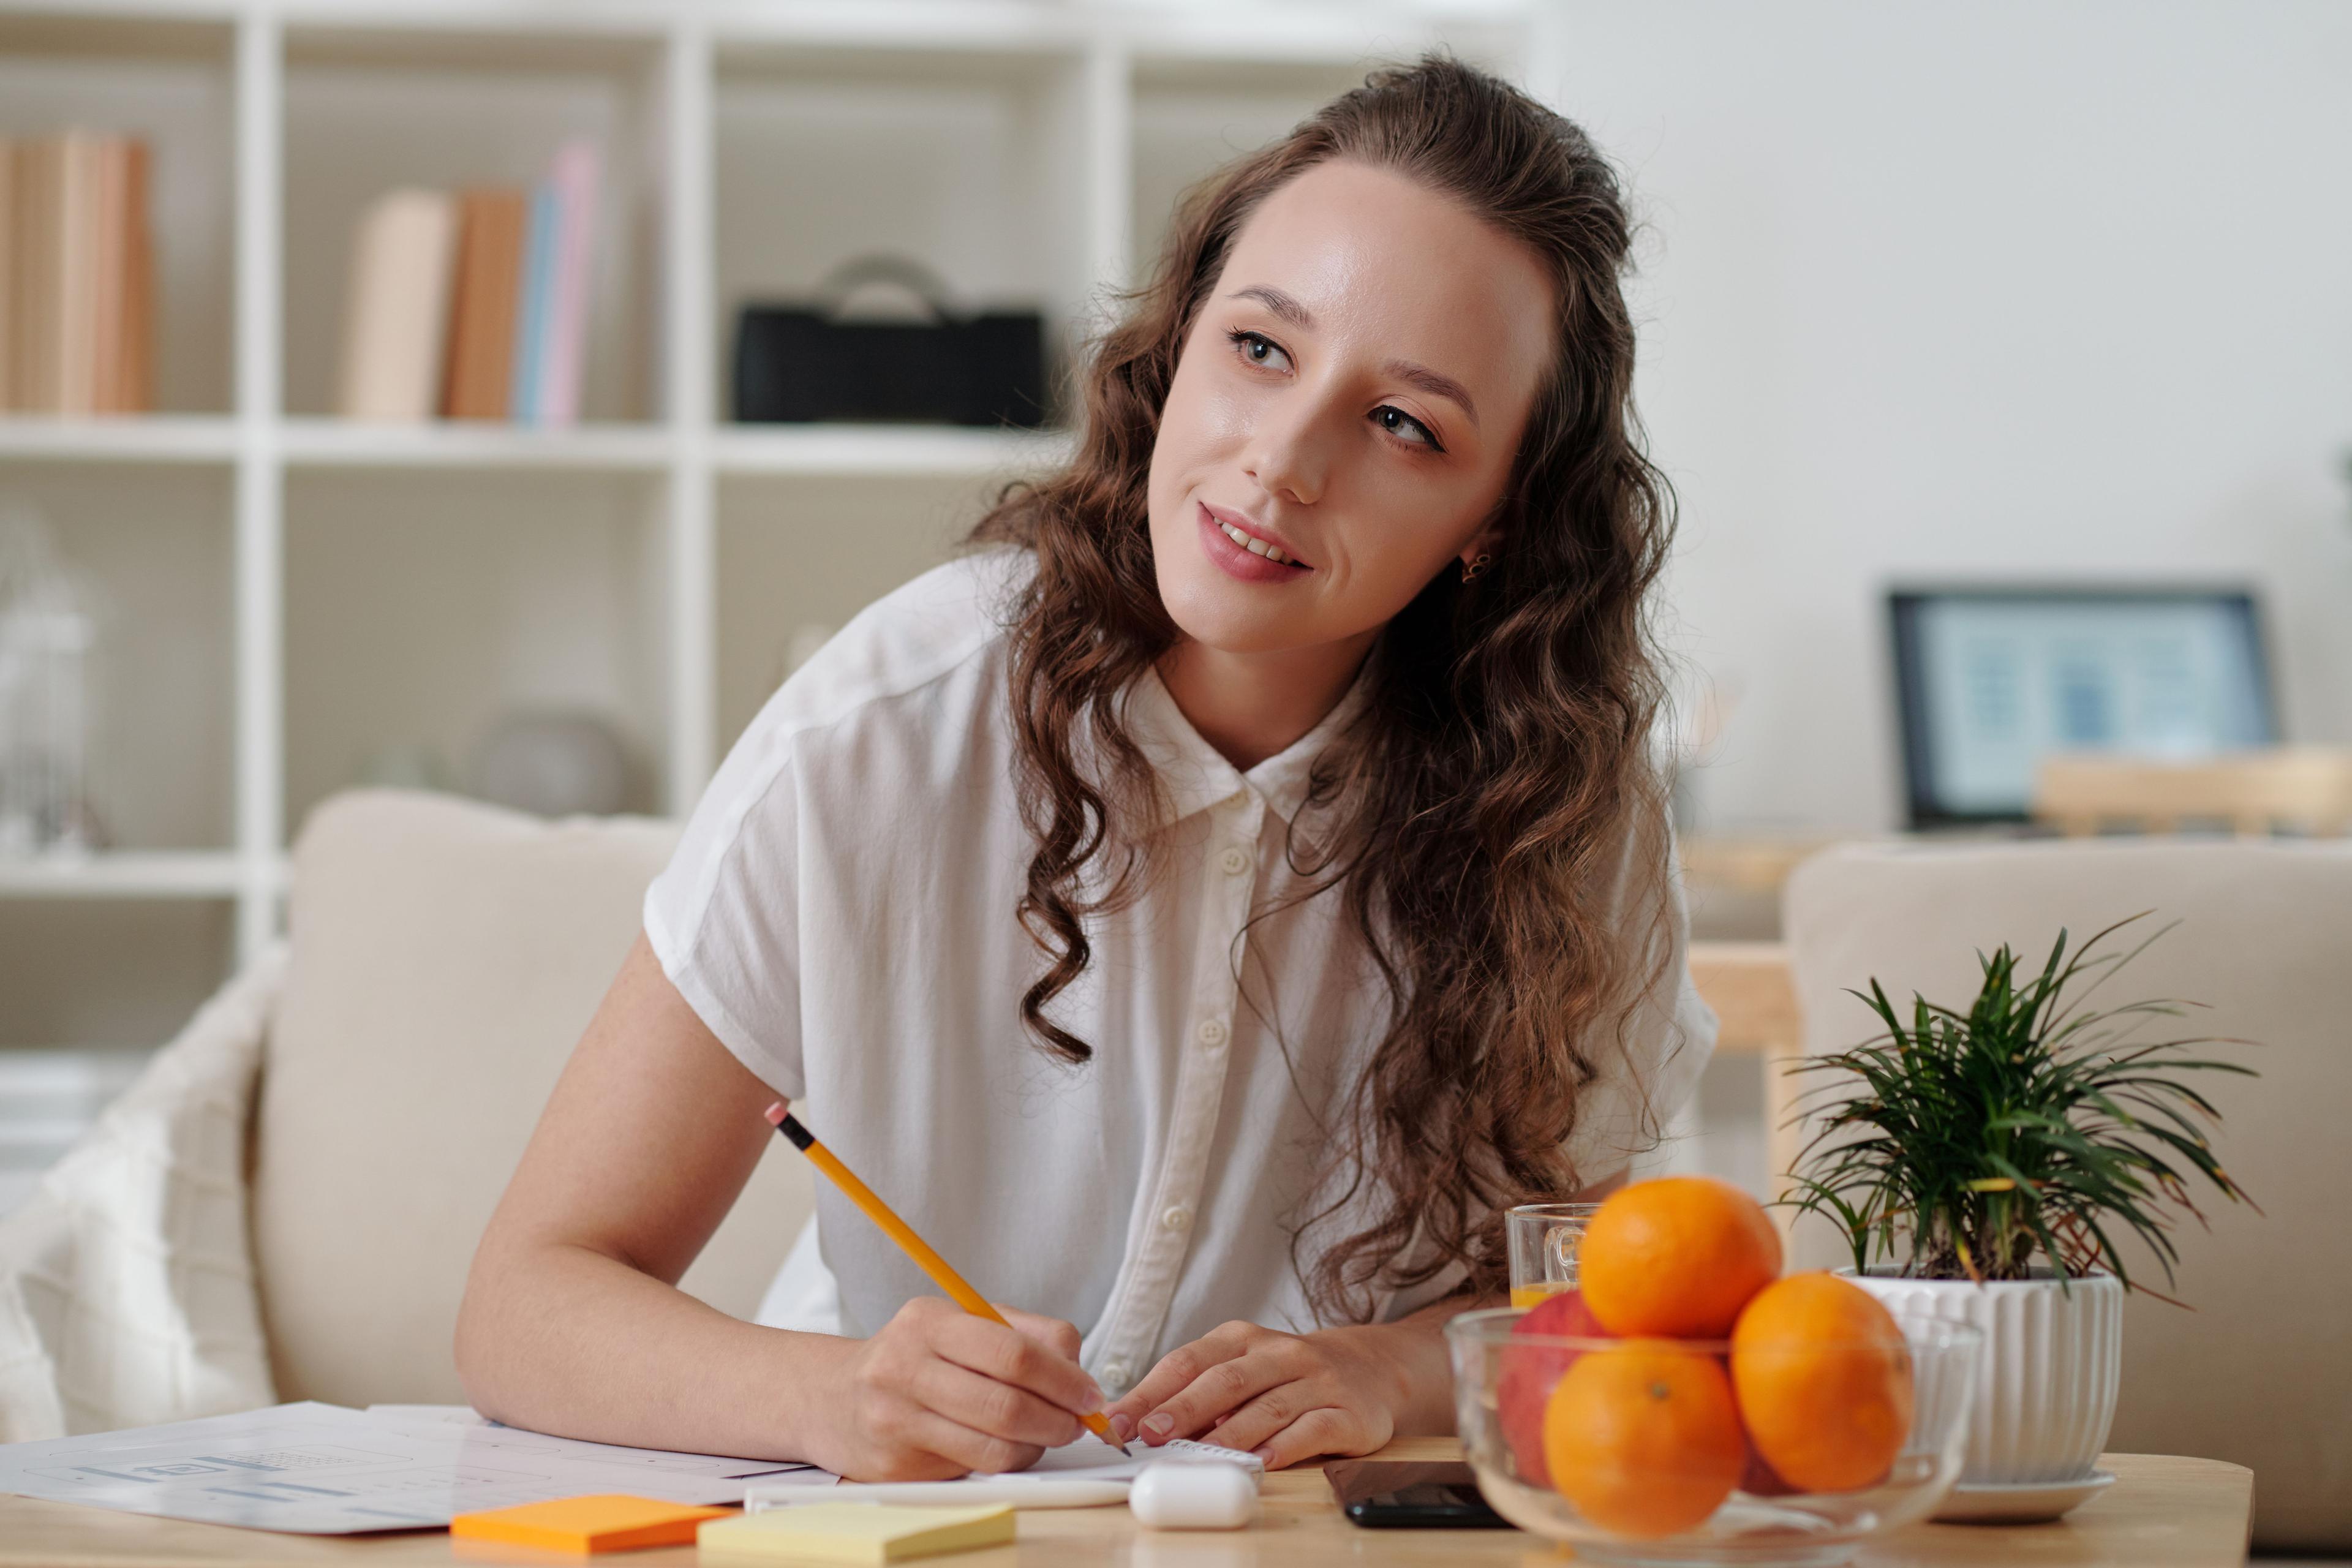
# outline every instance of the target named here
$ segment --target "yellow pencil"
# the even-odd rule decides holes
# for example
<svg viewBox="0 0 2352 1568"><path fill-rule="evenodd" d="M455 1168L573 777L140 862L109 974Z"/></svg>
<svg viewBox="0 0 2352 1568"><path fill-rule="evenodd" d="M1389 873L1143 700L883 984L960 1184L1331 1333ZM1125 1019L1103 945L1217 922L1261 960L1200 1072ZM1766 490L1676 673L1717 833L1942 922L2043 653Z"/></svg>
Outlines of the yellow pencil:
<svg viewBox="0 0 2352 1568"><path fill-rule="evenodd" d="M992 1304L966 1281L919 1235L787 1110L782 1101L770 1105L765 1114L772 1124L826 1175L937 1284L969 1313L1011 1327ZM1129 1450L1113 1436L1105 1415L1100 1410L1082 1415L1084 1425L1125 1457Z"/></svg>

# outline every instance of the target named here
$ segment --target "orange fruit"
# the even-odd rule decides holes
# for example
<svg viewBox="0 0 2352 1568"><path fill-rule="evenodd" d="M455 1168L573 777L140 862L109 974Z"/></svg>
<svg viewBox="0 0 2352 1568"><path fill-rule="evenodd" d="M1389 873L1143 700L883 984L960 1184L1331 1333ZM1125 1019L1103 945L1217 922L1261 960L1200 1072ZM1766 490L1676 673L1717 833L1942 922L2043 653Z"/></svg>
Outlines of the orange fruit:
<svg viewBox="0 0 2352 1568"><path fill-rule="evenodd" d="M1846 1492L1873 1485L1885 1477L1913 1425L1914 1390L1909 1355L1899 1328L1883 1303L1852 1282L1821 1271L1795 1274L1765 1289L1747 1305L1732 1332L1731 1375L1747 1433L1761 1460L1799 1491Z"/></svg>
<svg viewBox="0 0 2352 1568"><path fill-rule="evenodd" d="M1579 1285L1594 1316L1612 1332L1622 1336L1718 1339L1727 1335L1747 1300L1778 1277L1782 1263L1780 1236L1757 1201L1731 1184L1705 1177L1668 1177L1629 1185L1607 1200L1593 1216L1578 1248Z"/></svg>
<svg viewBox="0 0 2352 1568"><path fill-rule="evenodd" d="M1651 1539L1677 1533L1701 1524L1733 1490L1748 1458L1730 1382L1714 1355L1655 1340L1636 1340L1579 1355L1554 1390L1544 1415L1544 1456L1552 1484L1591 1521L1622 1537Z"/></svg>

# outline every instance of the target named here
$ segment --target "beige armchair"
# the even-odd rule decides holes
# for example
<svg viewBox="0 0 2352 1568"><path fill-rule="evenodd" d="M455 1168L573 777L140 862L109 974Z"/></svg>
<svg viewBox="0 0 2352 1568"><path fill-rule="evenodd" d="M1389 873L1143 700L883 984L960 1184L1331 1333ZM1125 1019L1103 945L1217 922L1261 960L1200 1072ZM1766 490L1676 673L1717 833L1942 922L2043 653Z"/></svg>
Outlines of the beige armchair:
<svg viewBox="0 0 2352 1568"><path fill-rule="evenodd" d="M639 929L643 890L667 858L676 832L669 825L631 820L547 824L445 797L371 794L342 797L312 816L294 855L288 984L267 1047L253 1132L252 1215L260 1299L278 1396L342 1403L462 1401L450 1347L470 1256L559 1072ZM683 1285L720 1309L748 1318L811 1208L806 1165L779 1142Z"/></svg>
<svg viewBox="0 0 2352 1568"><path fill-rule="evenodd" d="M1975 993L1978 952L2008 942L2038 961L2063 926L2078 940L2144 909L2182 923L2105 986L2108 1000L2174 997L2210 1005L2190 1021L2197 1033L2261 1042L2240 1053L2261 1078L2201 1075L2198 1084L2225 1116L2217 1146L2225 1164L2265 1211L2210 1204L2211 1234L2183 1233L2177 1292L2194 1311L2137 1296L2126 1305L2121 1400L2109 1444L2114 1450L2200 1455L2249 1466L2256 1473L2254 1542L2264 1549L2339 1552L2352 1548L2352 1222L2346 1219L2352 1157L2352 846L2335 843L2093 840L1962 847L1852 846L1810 860L1790 882L1784 913L1809 1052L1834 1051L1875 1033L1874 1019L1846 991L1876 977L1892 994L1958 1002ZM1800 1261L1827 1267L1851 1260L1827 1228L1809 1219L1797 1229Z"/></svg>
<svg viewBox="0 0 2352 1568"><path fill-rule="evenodd" d="M443 796L373 792L341 796L313 814L293 854L289 950L231 984L0 1230L0 1441L145 1424L298 1398L344 1404L463 1402L451 1349L469 1258L558 1073L638 929L641 893L668 855L675 829L642 820L545 823ZM748 1318L811 1208L806 1167L779 1142L682 1286L719 1309Z"/></svg>

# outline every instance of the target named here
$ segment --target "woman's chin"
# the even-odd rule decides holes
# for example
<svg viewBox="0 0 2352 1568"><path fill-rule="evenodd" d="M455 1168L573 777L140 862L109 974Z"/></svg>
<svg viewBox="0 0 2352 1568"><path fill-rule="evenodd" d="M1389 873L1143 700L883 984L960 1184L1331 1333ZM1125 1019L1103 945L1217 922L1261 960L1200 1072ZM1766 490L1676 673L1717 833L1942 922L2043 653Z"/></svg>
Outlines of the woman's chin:
<svg viewBox="0 0 2352 1568"><path fill-rule="evenodd" d="M1266 654L1291 651L1325 640L1315 635L1315 617L1301 613L1300 606L1253 586L1213 581L1181 585L1162 584L1162 601L1185 641L1222 652L1238 655Z"/></svg>

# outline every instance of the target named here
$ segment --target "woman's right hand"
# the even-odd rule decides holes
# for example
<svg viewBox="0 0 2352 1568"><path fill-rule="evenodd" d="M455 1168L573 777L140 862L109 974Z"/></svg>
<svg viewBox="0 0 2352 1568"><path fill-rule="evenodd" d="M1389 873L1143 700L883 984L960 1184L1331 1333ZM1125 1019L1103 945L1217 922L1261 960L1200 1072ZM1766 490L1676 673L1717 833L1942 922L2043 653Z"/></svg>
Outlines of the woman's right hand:
<svg viewBox="0 0 2352 1568"><path fill-rule="evenodd" d="M837 1365L835 1385L826 1392L813 1458L823 1467L856 1480L919 1480L1024 1468L1046 1448L1074 1440L1083 1430L1078 1415L1103 1408L1103 1392L1077 1363L1081 1335L1070 1322L1002 1308L1013 1329L970 1314L944 1298L912 1298L877 1334L858 1342Z"/></svg>

